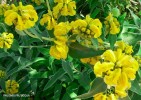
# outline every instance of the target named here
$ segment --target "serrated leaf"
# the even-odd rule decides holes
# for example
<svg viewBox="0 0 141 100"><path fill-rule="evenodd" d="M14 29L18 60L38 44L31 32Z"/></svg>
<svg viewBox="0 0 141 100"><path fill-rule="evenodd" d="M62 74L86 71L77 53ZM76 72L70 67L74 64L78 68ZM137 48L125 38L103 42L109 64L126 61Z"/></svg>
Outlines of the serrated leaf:
<svg viewBox="0 0 141 100"><path fill-rule="evenodd" d="M73 73L70 63L68 61L62 60L62 66L65 72L68 74L72 81L73 81L74 77L73 79Z"/></svg>
<svg viewBox="0 0 141 100"><path fill-rule="evenodd" d="M86 99L92 97L96 94L100 92L106 91L104 90L108 87L107 86L104 82L102 78L96 78L93 82L91 86L91 88L88 92L88 93L83 94L76 97L77 98L82 99Z"/></svg>
<svg viewBox="0 0 141 100"><path fill-rule="evenodd" d="M97 56L102 54L105 50L94 50L94 49L83 46L76 42L75 43L71 43L69 46L69 55L73 57L74 58L84 58Z"/></svg>
<svg viewBox="0 0 141 100"><path fill-rule="evenodd" d="M55 82L62 77L65 73L65 72L61 67L51 78L47 83L44 88L43 91L47 90L49 88L53 85L54 85Z"/></svg>

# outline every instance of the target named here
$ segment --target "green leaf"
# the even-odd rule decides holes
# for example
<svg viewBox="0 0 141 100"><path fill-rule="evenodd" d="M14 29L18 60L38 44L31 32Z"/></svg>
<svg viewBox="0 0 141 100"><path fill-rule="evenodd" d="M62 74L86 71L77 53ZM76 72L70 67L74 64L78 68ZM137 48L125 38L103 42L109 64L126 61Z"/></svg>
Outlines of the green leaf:
<svg viewBox="0 0 141 100"><path fill-rule="evenodd" d="M33 79L30 79L31 88L34 93L36 94L37 86L38 86L37 83L37 79L33 78L35 79L31 78Z"/></svg>
<svg viewBox="0 0 141 100"><path fill-rule="evenodd" d="M139 84L139 80L138 82L137 77L132 83L130 90L140 95L141 95L141 86Z"/></svg>
<svg viewBox="0 0 141 100"><path fill-rule="evenodd" d="M39 52L40 52L46 57L50 56L49 55L49 49L45 48L38 48Z"/></svg>
<svg viewBox="0 0 141 100"><path fill-rule="evenodd" d="M49 88L53 85L54 85L55 82L62 77L65 73L65 72L61 67L51 78L47 83L44 88L43 91L47 90Z"/></svg>
<svg viewBox="0 0 141 100"><path fill-rule="evenodd" d="M85 71L81 73L80 72L80 77L78 81L80 85L84 87L86 89L84 90L89 90L90 86L90 80L91 82L90 77L90 75L89 75L87 70Z"/></svg>
<svg viewBox="0 0 141 100"><path fill-rule="evenodd" d="M53 95L54 100L60 100L61 93L62 87L62 85L61 84L57 84L55 87L54 92L54 97Z"/></svg>
<svg viewBox="0 0 141 100"><path fill-rule="evenodd" d="M94 49L83 46L76 42L75 43L71 43L69 46L69 55L73 57L74 58L84 58L97 56L102 54L105 50L94 50Z"/></svg>
<svg viewBox="0 0 141 100"><path fill-rule="evenodd" d="M91 13L90 17L91 15L91 18L95 18L96 16L100 11L100 10L101 9L98 8L94 9L95 10Z"/></svg>
<svg viewBox="0 0 141 100"><path fill-rule="evenodd" d="M17 51L18 51L19 47L19 44L17 40L15 38L11 47L12 50Z"/></svg>
<svg viewBox="0 0 141 100"><path fill-rule="evenodd" d="M98 49L98 40L96 38L92 38L94 39L91 39L92 43L96 50Z"/></svg>
<svg viewBox="0 0 141 100"><path fill-rule="evenodd" d="M125 96L127 97L121 98L118 100L131 100L129 96Z"/></svg>
<svg viewBox="0 0 141 100"><path fill-rule="evenodd" d="M117 35L110 34L109 36L110 48L113 49L114 49L114 45L117 39Z"/></svg>
<svg viewBox="0 0 141 100"><path fill-rule="evenodd" d="M130 12L132 17L133 17L134 23L139 27L141 27L141 20L138 16L133 13L134 12L129 9Z"/></svg>
<svg viewBox="0 0 141 100"><path fill-rule="evenodd" d="M77 98L82 99L86 99L92 97L96 94L100 92L106 91L104 90L108 87L107 86L104 82L102 78L96 78L93 82L91 86L91 88L88 92L88 93L83 94L76 97Z"/></svg>
<svg viewBox="0 0 141 100"><path fill-rule="evenodd" d="M73 81L74 77L73 79L73 72L71 66L71 65L68 61L62 60L62 66L65 72L68 74L72 81Z"/></svg>
<svg viewBox="0 0 141 100"><path fill-rule="evenodd" d="M29 72L29 78L48 78L50 74L51 76L51 73L47 72L37 72L36 70L32 70L34 71Z"/></svg>

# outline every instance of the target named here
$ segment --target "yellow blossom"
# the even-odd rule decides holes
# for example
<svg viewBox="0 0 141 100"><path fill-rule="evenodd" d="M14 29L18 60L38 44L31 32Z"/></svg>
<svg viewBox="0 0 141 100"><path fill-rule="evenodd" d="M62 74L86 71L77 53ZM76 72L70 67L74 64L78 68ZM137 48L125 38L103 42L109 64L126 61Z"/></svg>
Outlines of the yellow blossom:
<svg viewBox="0 0 141 100"><path fill-rule="evenodd" d="M133 47L129 45L123 41L117 41L116 44L117 47L118 45L118 48L123 49L121 50L127 54L132 54L133 52Z"/></svg>
<svg viewBox="0 0 141 100"><path fill-rule="evenodd" d="M102 76L107 73L104 73L114 68L114 63L110 62L106 62L100 63L100 61L98 62L94 65L94 73L95 73L97 77L104 77Z"/></svg>
<svg viewBox="0 0 141 100"><path fill-rule="evenodd" d="M47 24L46 27L48 30L52 30L55 26L57 23L55 19L53 18L52 13L51 11L48 11L48 13L43 15L43 17L40 21L40 23L43 27L44 24Z"/></svg>
<svg viewBox="0 0 141 100"><path fill-rule="evenodd" d="M4 48L7 49L11 48L12 42L13 44L13 39L14 37L12 33L8 33L4 32L0 35L0 48Z"/></svg>
<svg viewBox="0 0 141 100"><path fill-rule="evenodd" d="M18 93L19 84L14 80L7 80L6 83L6 93L9 94L13 94Z"/></svg>
<svg viewBox="0 0 141 100"><path fill-rule="evenodd" d="M55 4L56 2L57 4L53 9L53 14L55 17L57 19L60 13L62 16L69 16L67 15L72 16L74 16L76 13L75 8L76 10L76 5L75 1L69 0L54 0Z"/></svg>
<svg viewBox="0 0 141 100"><path fill-rule="evenodd" d="M103 54L104 60L107 61L116 62L116 57L113 51L111 50L106 50Z"/></svg>
<svg viewBox="0 0 141 100"><path fill-rule="evenodd" d="M10 26L14 24L16 29L20 30L24 30L30 28L34 26L36 21L38 20L38 17L36 12L33 6L31 5L29 5L23 6L21 2L19 2L19 6L17 7L16 8L14 4L11 5L11 9L7 10L4 15L5 19L5 23Z"/></svg>
<svg viewBox="0 0 141 100"><path fill-rule="evenodd" d="M64 43L63 43L60 41L55 41L54 40L55 44L54 46L51 46L50 51L50 55L59 60L60 59L66 59L67 57L68 50L68 46Z"/></svg>
<svg viewBox="0 0 141 100"><path fill-rule="evenodd" d="M75 34L80 34L80 36L84 38L84 37L87 38L96 38L100 37L101 33L102 24L101 23L99 19L93 19L88 15L86 15L86 18L82 20L83 19L79 19L75 21L71 22L72 29L72 33Z"/></svg>
<svg viewBox="0 0 141 100"><path fill-rule="evenodd" d="M114 51L110 50L107 50L103 53L102 58L103 56L103 61L102 63L98 62L94 65L94 73L95 73L97 77L102 77L104 78L104 82L108 85L112 86L116 86L116 89L117 87L119 92L121 90L124 91L130 88L130 82L128 81L136 79L135 78L136 73L139 67L139 65L137 61L130 55L128 55L124 53L123 53L121 49L118 49Z"/></svg>
<svg viewBox="0 0 141 100"><path fill-rule="evenodd" d="M94 95L94 100L118 100L115 94L111 93L103 93L101 92Z"/></svg>
<svg viewBox="0 0 141 100"><path fill-rule="evenodd" d="M117 19L113 17L113 16L110 12L109 15L104 19L107 21L104 22L106 26L106 32L112 34L118 34L120 30L120 25Z"/></svg>
<svg viewBox="0 0 141 100"><path fill-rule="evenodd" d="M68 35L66 34L70 31L71 27L68 22L63 22L59 23L59 24L55 26L54 31L54 35L57 36L63 36Z"/></svg>
<svg viewBox="0 0 141 100"><path fill-rule="evenodd" d="M107 96L102 93L97 93L99 94L94 95L94 100L107 100Z"/></svg>

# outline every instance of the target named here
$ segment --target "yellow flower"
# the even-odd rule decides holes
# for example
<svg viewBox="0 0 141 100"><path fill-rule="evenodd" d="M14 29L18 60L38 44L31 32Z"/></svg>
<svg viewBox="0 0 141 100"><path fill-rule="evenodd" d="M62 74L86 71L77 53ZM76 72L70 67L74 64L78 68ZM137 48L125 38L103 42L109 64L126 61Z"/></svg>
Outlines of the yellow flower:
<svg viewBox="0 0 141 100"><path fill-rule="evenodd" d="M54 35L57 36L63 36L68 35L66 34L70 31L71 27L68 22L63 22L59 23L59 24L55 26L54 31Z"/></svg>
<svg viewBox="0 0 141 100"><path fill-rule="evenodd" d="M117 19L113 17L113 16L110 12L109 15L104 19L107 21L104 22L106 26L106 32L112 34L118 34L120 31L120 25Z"/></svg>
<svg viewBox="0 0 141 100"><path fill-rule="evenodd" d="M62 59L66 59L67 57L68 50L68 46L64 43L63 43L60 41L55 41L54 40L55 44L54 46L51 46L50 51L50 55L59 60Z"/></svg>
<svg viewBox="0 0 141 100"><path fill-rule="evenodd" d="M97 93L99 94L94 95L94 100L107 100L107 96L102 93Z"/></svg>
<svg viewBox="0 0 141 100"><path fill-rule="evenodd" d="M110 61L114 63L116 62L116 57L113 51L111 50L106 50L103 54L104 60L106 61Z"/></svg>
<svg viewBox="0 0 141 100"><path fill-rule="evenodd" d="M114 71L110 71L110 74L109 75L105 75L104 80L105 83L109 85L117 85L117 83L121 74L121 69L117 68L119 69L115 69Z"/></svg>
<svg viewBox="0 0 141 100"><path fill-rule="evenodd" d="M106 62L100 63L100 61L98 62L94 65L94 73L95 73L97 77L103 77L103 76L105 73L106 72L114 68L114 63L110 62Z"/></svg>
<svg viewBox="0 0 141 100"><path fill-rule="evenodd" d="M5 71L0 70L0 78L6 77L4 76L6 75Z"/></svg>
<svg viewBox="0 0 141 100"><path fill-rule="evenodd" d="M69 0L54 0L55 4L56 2L57 4L53 9L53 14L55 17L57 19L60 13L62 16L69 16L67 15L72 16L74 16L76 13L75 8L76 10L76 5L75 1Z"/></svg>
<svg viewBox="0 0 141 100"><path fill-rule="evenodd" d="M111 93L103 93L101 92L94 95L94 100L118 100L115 94Z"/></svg>
<svg viewBox="0 0 141 100"><path fill-rule="evenodd" d="M132 54L133 52L133 47L129 45L123 41L117 41L116 44L117 47L118 45L118 48L123 49L121 50L127 54Z"/></svg>
<svg viewBox="0 0 141 100"><path fill-rule="evenodd" d="M48 11L48 13L43 15L43 17L40 21L40 23L43 27L44 24L47 24L46 27L48 30L52 30L55 26L57 23L55 19L53 18L52 13L51 11Z"/></svg>
<svg viewBox="0 0 141 100"><path fill-rule="evenodd" d="M6 81L6 93L9 94L14 94L18 92L19 84L14 80L10 80Z"/></svg>
<svg viewBox="0 0 141 100"><path fill-rule="evenodd" d="M4 32L0 35L0 48L4 48L9 49L11 46L13 42L13 39L14 37L12 33L8 33Z"/></svg>
<svg viewBox="0 0 141 100"><path fill-rule="evenodd" d="M122 90L117 88L116 86L115 89L115 94L118 98L122 98L127 96L126 90Z"/></svg>
<svg viewBox="0 0 141 100"><path fill-rule="evenodd" d="M130 55L128 55L124 53L123 54L121 49L117 49L116 51L108 50L105 51L102 56L103 57L103 61L102 63L98 62L94 65L94 73L95 73L97 77L102 77L104 78L104 82L108 85L112 86L116 86L117 88L125 91L125 90L130 88L130 82L128 81L136 79L135 78L136 73L139 67L139 65L137 61Z"/></svg>
<svg viewBox="0 0 141 100"><path fill-rule="evenodd" d="M11 9L7 10L4 15L5 19L5 23L10 26L14 24L16 27L16 29L20 30L24 30L30 28L34 26L36 21L38 20L38 17L36 12L33 6L31 5L23 6L21 2L19 2L19 6L17 7L16 8L14 4L11 5Z"/></svg>
<svg viewBox="0 0 141 100"><path fill-rule="evenodd" d="M81 20L83 19L79 19L75 21L71 22L72 29L72 33L75 34L80 34L80 36L84 38L84 37L87 38L97 38L101 35L101 31L102 25L99 19L92 19L88 14L85 19Z"/></svg>

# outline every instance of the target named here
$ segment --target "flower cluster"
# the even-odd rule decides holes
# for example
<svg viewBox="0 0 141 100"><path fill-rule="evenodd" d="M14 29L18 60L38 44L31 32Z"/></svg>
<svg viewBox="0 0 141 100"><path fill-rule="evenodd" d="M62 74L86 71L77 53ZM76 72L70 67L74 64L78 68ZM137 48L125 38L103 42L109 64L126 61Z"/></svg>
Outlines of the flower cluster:
<svg viewBox="0 0 141 100"><path fill-rule="evenodd" d="M6 83L6 93L9 94L14 94L18 92L19 84L14 80L7 80Z"/></svg>
<svg viewBox="0 0 141 100"><path fill-rule="evenodd" d="M0 78L2 78L6 75L5 71L1 70L0 71Z"/></svg>
<svg viewBox="0 0 141 100"><path fill-rule="evenodd" d="M127 95L126 92L130 87L131 85L131 80L134 80L135 78L136 71L138 70L139 66L138 62L130 55L127 54L122 52L122 49L118 48L118 49L113 51L111 50L107 50L103 53L102 57L103 61L102 62L98 61L94 66L94 72L97 77L101 77L104 78L104 82L109 86L114 86L116 91L118 91L118 93L122 93L118 96L120 97L121 97L121 98L126 96Z"/></svg>
<svg viewBox="0 0 141 100"><path fill-rule="evenodd" d="M123 41L117 41L116 44L117 47L121 49L124 53L129 54L129 55L133 53L133 49L131 48L134 48Z"/></svg>
<svg viewBox="0 0 141 100"><path fill-rule="evenodd" d="M114 34L118 34L120 30L120 25L116 17L115 19L111 13L109 13L109 15L104 19L107 21L104 22L106 26L106 33Z"/></svg>
<svg viewBox="0 0 141 100"><path fill-rule="evenodd" d="M55 26L54 31L54 33L56 40L54 41L55 45L51 46L50 51L50 55L56 58L57 59L66 59L68 51L68 47L66 43L68 39L67 36L67 34L71 28L72 27L68 25L70 24L66 22L67 23L64 22L63 22L59 23L59 24Z"/></svg>
<svg viewBox="0 0 141 100"><path fill-rule="evenodd" d="M16 7L13 3L11 6L11 9L7 10L4 14L5 19L5 23L10 26L14 24L16 29L20 30L24 30L30 28L34 26L36 21L38 20L38 17L36 12L33 6L32 5L28 5L24 6L23 7L22 2L19 2L19 6Z"/></svg>
<svg viewBox="0 0 141 100"><path fill-rule="evenodd" d="M76 5L75 1L69 0L54 0L55 3L57 3L55 7L53 9L53 14L56 19L57 19L60 14L63 16L74 16L76 13L75 8L76 10Z"/></svg>
<svg viewBox="0 0 141 100"><path fill-rule="evenodd" d="M0 48L2 48L9 49L11 46L13 42L13 39L14 37L12 33L3 32L0 36Z"/></svg>
<svg viewBox="0 0 141 100"><path fill-rule="evenodd" d="M74 34L78 34L82 37L89 38L98 38L101 34L101 33L102 24L99 19L93 19L88 15L87 14L86 19L81 20L83 19L77 19L79 20L74 21L71 23L72 27L72 33Z"/></svg>

